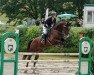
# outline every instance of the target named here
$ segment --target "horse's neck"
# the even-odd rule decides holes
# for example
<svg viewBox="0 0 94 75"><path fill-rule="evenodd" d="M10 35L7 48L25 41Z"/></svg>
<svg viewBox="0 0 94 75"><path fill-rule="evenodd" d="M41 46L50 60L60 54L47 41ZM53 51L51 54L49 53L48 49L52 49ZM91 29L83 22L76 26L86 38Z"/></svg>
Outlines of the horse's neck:
<svg viewBox="0 0 94 75"><path fill-rule="evenodd" d="M48 32L50 33L49 36L56 34L58 34L62 33L62 30L58 29L59 28L55 29L54 28L50 30L52 31Z"/></svg>
<svg viewBox="0 0 94 75"><path fill-rule="evenodd" d="M55 26L54 27L51 31L48 37L52 39L53 38L58 38L59 34L63 33L62 32L62 28L60 24L59 24Z"/></svg>
<svg viewBox="0 0 94 75"><path fill-rule="evenodd" d="M61 32L62 32L62 26L58 24L59 25L56 25L53 29L58 31Z"/></svg>
<svg viewBox="0 0 94 75"><path fill-rule="evenodd" d="M53 29L50 34L49 37L49 39L53 40L51 39L58 37L58 31Z"/></svg>
<svg viewBox="0 0 94 75"><path fill-rule="evenodd" d="M60 28L55 28L54 30L58 32L62 32L62 29Z"/></svg>

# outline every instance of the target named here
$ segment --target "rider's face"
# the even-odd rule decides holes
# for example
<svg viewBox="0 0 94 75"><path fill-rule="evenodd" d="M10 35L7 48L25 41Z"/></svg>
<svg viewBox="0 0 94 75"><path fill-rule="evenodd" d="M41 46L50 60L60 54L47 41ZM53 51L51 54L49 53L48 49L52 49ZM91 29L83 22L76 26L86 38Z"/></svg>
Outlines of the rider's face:
<svg viewBox="0 0 94 75"><path fill-rule="evenodd" d="M56 14L55 14L51 16L54 18L56 18Z"/></svg>

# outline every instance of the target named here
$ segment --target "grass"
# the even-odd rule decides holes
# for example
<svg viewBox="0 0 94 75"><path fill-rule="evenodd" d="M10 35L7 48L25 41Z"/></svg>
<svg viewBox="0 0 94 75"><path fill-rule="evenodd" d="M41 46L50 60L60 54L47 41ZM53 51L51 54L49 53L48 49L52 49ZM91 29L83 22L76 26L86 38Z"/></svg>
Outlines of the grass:
<svg viewBox="0 0 94 75"><path fill-rule="evenodd" d="M63 56L51 55L41 55L40 54L39 59L44 60L63 60L66 59L64 60L69 59L78 59L78 56ZM14 54L6 54L5 52L5 58L8 58L13 59L14 58ZM32 56L33 59L35 56ZM21 55L21 57L22 57L22 56Z"/></svg>
<svg viewBox="0 0 94 75"><path fill-rule="evenodd" d="M43 55L45 56L40 56L40 59L46 59L50 60L50 59L54 60L67 59L78 59L78 57L70 56L61 56L53 55L55 56L51 55L47 56L48 55Z"/></svg>

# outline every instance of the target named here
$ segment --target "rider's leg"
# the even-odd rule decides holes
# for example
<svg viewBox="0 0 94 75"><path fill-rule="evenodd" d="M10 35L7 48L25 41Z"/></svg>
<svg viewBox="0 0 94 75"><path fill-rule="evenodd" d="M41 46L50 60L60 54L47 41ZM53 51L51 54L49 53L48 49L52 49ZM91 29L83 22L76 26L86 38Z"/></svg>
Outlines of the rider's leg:
<svg viewBox="0 0 94 75"><path fill-rule="evenodd" d="M46 43L47 34L42 34L42 42Z"/></svg>
<svg viewBox="0 0 94 75"><path fill-rule="evenodd" d="M44 34L44 42L46 43L47 34Z"/></svg>
<svg viewBox="0 0 94 75"><path fill-rule="evenodd" d="M42 40L46 43L47 32L47 28L43 26L43 29Z"/></svg>

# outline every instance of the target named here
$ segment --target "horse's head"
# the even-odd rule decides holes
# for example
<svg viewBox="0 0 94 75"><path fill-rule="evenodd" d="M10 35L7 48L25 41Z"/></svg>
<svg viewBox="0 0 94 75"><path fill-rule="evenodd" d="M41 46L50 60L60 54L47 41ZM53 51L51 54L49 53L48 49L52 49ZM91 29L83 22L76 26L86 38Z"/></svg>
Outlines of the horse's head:
<svg viewBox="0 0 94 75"><path fill-rule="evenodd" d="M70 25L71 25L68 21L62 20L56 25L56 27L54 29L62 33L64 37L65 40L69 35Z"/></svg>

